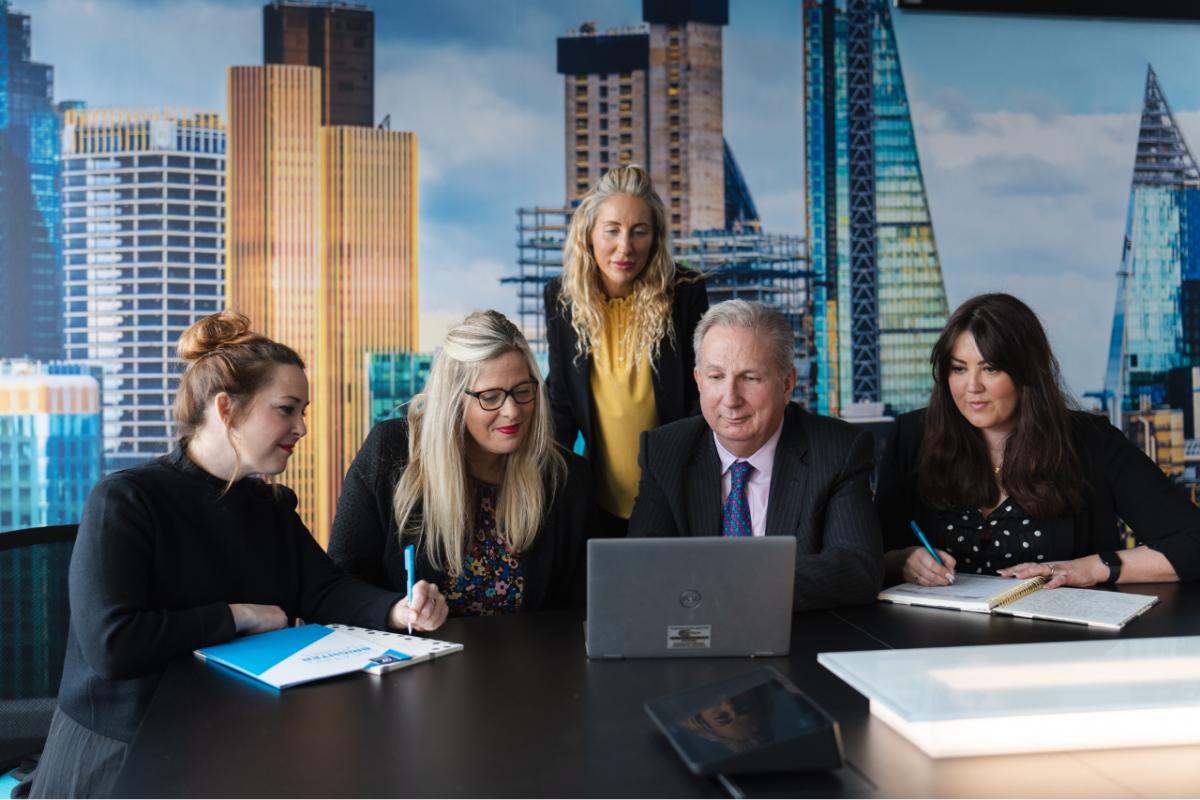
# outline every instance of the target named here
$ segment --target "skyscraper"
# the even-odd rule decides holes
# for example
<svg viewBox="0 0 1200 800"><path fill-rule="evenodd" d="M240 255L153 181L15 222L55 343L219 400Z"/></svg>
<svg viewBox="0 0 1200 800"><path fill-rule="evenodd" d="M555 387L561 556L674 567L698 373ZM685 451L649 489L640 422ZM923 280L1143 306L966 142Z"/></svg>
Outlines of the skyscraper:
<svg viewBox="0 0 1200 800"><path fill-rule="evenodd" d="M101 475L99 386L94 378L81 372L81 367L19 360L0 362L0 531L78 522L86 497Z"/></svg>
<svg viewBox="0 0 1200 800"><path fill-rule="evenodd" d="M8 0L0 0L0 357L27 357L37 359L61 358L61 275L58 264L61 204L58 183L58 154L59 122L53 106L53 67L31 61L32 32L29 16L10 12Z"/></svg>
<svg viewBox="0 0 1200 800"><path fill-rule="evenodd" d="M361 3L338 0L331 2L305 2L297 0L270 2L263 7L264 63L309 66L321 68L321 125L374 126L374 12Z"/></svg>
<svg viewBox="0 0 1200 800"><path fill-rule="evenodd" d="M62 141L64 183L65 347L68 359L102 371L105 472L120 470L168 451L172 444L171 409L183 364L175 355L175 345L185 329L195 321L224 307L225 166L226 130L218 112L156 108L66 109Z"/></svg>
<svg viewBox="0 0 1200 800"><path fill-rule="evenodd" d="M580 198L611 167L635 163L646 166L666 203L674 236L725 228L726 152L723 145L722 76L722 27L728 23L728 0L643 0L644 26L611 30L597 37L594 24L588 23L558 40L558 73L565 75L566 197L570 200Z"/></svg>
<svg viewBox="0 0 1200 800"><path fill-rule="evenodd" d="M230 306L249 316L255 329L296 349L307 363L312 396L308 436L300 443L282 480L299 495L301 516L322 544L327 540L343 477L372 423L367 354L413 352L417 343L416 134L354 126L321 126L321 69L299 66L232 67L229 72L230 129L228 267L227 299Z"/></svg>
<svg viewBox="0 0 1200 800"><path fill-rule="evenodd" d="M1134 167L1104 391L1114 400L1110 408L1114 423L1120 427L1123 413L1163 405L1168 391L1168 372L1174 368L1200 366L1200 173L1152 67L1148 67Z"/></svg>
<svg viewBox="0 0 1200 800"><path fill-rule="evenodd" d="M818 359L817 389L819 413L837 415L854 402L883 402L899 413L926 405L932 384L927 358L948 317L948 307L887 0L805 0L804 16L806 129L805 133L809 255L816 280L814 323Z"/></svg>

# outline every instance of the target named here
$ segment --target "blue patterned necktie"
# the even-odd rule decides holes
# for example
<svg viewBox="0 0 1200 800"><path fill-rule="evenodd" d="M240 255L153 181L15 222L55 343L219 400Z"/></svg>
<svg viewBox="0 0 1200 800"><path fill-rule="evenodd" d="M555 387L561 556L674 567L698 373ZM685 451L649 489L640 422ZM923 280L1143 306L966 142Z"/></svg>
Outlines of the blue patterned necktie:
<svg viewBox="0 0 1200 800"><path fill-rule="evenodd" d="M727 537L742 536L752 536L751 518L745 488L750 475L754 468L748 461L735 461L730 467L731 481L730 491L724 507L723 535Z"/></svg>

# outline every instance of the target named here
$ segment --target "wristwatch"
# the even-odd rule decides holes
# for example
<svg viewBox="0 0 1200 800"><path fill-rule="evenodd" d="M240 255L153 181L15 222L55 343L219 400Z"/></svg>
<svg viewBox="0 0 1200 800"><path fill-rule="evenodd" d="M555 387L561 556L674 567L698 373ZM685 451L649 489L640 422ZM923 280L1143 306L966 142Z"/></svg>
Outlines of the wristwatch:
<svg viewBox="0 0 1200 800"><path fill-rule="evenodd" d="M1119 578L1122 566L1122 560L1116 551L1102 551L1097 554L1102 562L1110 568L1108 579L1101 583L1108 584L1115 584Z"/></svg>

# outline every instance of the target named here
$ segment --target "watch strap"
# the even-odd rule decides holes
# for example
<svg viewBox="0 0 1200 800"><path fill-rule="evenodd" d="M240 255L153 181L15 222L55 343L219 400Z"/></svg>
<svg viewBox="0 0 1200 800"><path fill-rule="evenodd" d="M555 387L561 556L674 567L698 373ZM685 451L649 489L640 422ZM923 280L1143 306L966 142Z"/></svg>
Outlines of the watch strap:
<svg viewBox="0 0 1200 800"><path fill-rule="evenodd" d="M1115 584L1119 578L1122 566L1122 561L1117 551L1101 551L1098 554L1102 562L1110 568L1108 579L1102 583L1108 584Z"/></svg>

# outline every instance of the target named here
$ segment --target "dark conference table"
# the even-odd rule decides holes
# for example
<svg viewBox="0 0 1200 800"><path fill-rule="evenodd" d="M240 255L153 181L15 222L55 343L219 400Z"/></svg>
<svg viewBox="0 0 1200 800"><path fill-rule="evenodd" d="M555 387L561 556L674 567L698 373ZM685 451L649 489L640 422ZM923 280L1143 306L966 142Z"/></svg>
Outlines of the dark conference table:
<svg viewBox="0 0 1200 800"><path fill-rule="evenodd" d="M642 708L645 700L767 665L776 667L840 721L847 765L833 772L734 777L748 797L1200 797L1200 745L932 760L869 713L867 700L817 663L818 652L1115 638L1200 635L1200 584L1122 586L1121 590L1161 596L1162 602L1119 633L1066 624L882 604L795 615L789 657L590 661L584 653L581 610L450 620L435 636L465 644L464 652L382 676L359 673L278 692L220 667L182 656L171 664L125 763L115 797L725 797L727 792L715 779L692 776Z"/></svg>

